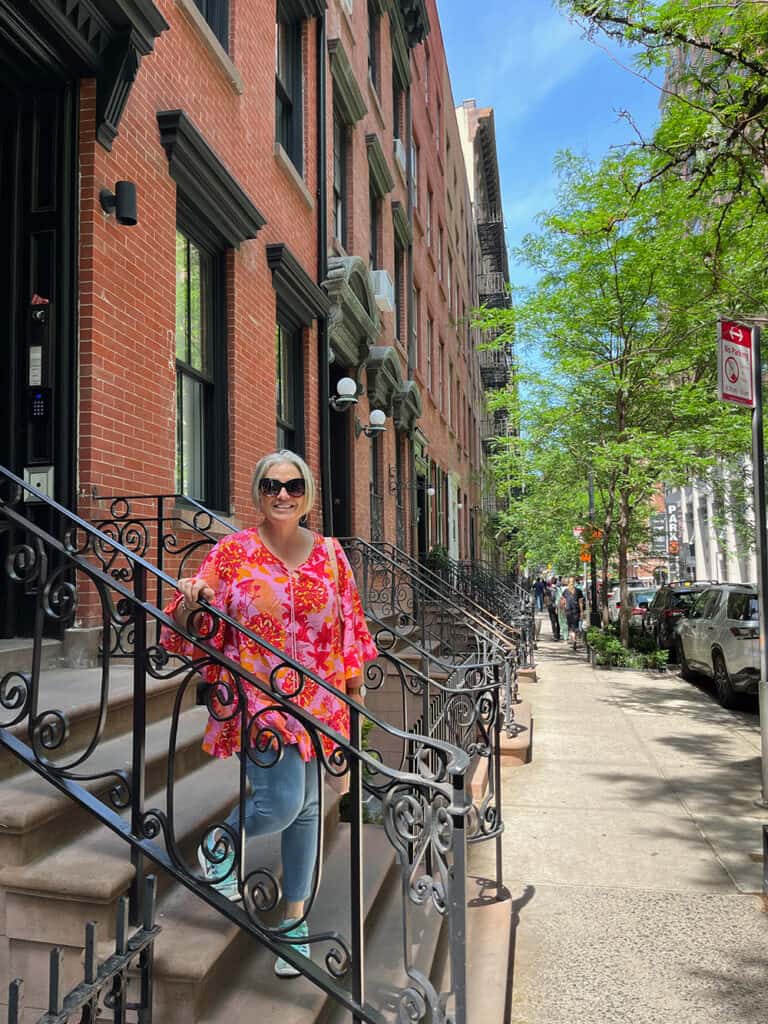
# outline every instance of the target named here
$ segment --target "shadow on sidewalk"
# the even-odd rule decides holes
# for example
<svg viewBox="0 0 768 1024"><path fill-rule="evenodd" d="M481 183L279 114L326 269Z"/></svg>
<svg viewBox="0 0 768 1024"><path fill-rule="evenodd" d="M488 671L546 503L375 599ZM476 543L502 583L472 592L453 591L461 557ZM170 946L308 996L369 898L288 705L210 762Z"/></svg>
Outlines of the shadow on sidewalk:
<svg viewBox="0 0 768 1024"><path fill-rule="evenodd" d="M528 884L524 889L520 897L513 901L510 925L509 956L509 962L510 966L507 978L507 989L505 1001L504 1024L512 1020L512 1011L514 987L514 976L515 970L517 933L520 923L521 912L533 899L536 893L535 886Z"/></svg>

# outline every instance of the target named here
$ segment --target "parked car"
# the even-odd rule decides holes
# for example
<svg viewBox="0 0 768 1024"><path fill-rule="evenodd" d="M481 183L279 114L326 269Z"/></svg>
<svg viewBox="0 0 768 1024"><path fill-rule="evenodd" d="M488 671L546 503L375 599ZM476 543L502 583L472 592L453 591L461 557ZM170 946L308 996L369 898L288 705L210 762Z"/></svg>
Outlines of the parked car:
<svg viewBox="0 0 768 1024"><path fill-rule="evenodd" d="M676 653L677 633L682 619L687 617L698 596L709 586L714 584L718 581L702 581L684 580L662 585L650 603L646 614L643 618L643 630L653 637L658 647Z"/></svg>
<svg viewBox="0 0 768 1024"><path fill-rule="evenodd" d="M657 587L647 583L628 583L628 599L633 619L638 619L643 616L656 592ZM620 596L620 588L617 584L609 593L608 604L608 613L610 622L619 622L621 601Z"/></svg>
<svg viewBox="0 0 768 1024"><path fill-rule="evenodd" d="M723 707L734 707L740 693L756 693L760 677L758 601L756 587L746 584L716 584L704 589L693 606L688 617L682 620L677 634L677 651L683 679L691 679L697 671L713 679L718 700Z"/></svg>

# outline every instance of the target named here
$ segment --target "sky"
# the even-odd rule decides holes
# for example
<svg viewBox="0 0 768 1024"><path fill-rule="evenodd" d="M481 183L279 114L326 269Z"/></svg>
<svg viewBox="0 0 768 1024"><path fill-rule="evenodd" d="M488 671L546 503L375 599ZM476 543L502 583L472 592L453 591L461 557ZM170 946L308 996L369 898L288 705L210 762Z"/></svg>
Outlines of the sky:
<svg viewBox="0 0 768 1024"><path fill-rule="evenodd" d="M632 53L609 45L611 55L582 37L581 31L547 0L437 0L455 104L473 97L479 106L493 106L508 247L513 250L526 233L536 229L536 214L553 206L555 182L552 163L557 152L566 148L599 161L614 146L624 144L634 135L629 125L619 117L621 110L629 110L640 129L648 134L659 118L659 90L631 73ZM532 283L531 272L510 260L510 275L514 286Z"/></svg>

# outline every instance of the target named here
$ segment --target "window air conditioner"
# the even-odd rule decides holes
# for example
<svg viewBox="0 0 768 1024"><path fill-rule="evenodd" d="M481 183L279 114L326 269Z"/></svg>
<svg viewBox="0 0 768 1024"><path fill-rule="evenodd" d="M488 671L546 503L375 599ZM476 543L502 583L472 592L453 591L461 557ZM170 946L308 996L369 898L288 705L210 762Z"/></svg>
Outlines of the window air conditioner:
<svg viewBox="0 0 768 1024"><path fill-rule="evenodd" d="M394 286L387 270L381 269L371 271L372 285L377 306L382 311L390 313L394 311L395 307L395 301Z"/></svg>

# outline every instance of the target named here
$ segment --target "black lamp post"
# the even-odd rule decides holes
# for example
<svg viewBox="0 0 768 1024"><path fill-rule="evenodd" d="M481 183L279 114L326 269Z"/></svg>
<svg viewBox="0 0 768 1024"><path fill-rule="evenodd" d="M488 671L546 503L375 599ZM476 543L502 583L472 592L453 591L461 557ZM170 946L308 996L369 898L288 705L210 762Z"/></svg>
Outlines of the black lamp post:
<svg viewBox="0 0 768 1024"><path fill-rule="evenodd" d="M594 536L594 519L595 513L593 472L590 467L588 479L589 511L589 521L591 533L590 584L590 625L599 627L601 623L601 618L597 603L597 580L596 563L594 549L595 545Z"/></svg>

